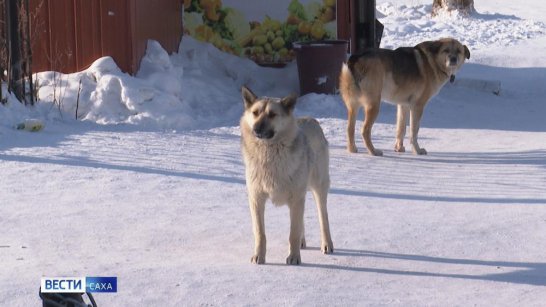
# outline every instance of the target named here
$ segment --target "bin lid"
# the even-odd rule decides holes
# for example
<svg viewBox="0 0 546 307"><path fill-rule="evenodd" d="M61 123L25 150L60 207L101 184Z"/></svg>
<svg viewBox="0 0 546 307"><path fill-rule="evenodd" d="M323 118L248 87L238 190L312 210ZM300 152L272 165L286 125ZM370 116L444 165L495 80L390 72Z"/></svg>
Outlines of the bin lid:
<svg viewBox="0 0 546 307"><path fill-rule="evenodd" d="M309 48L309 47L313 48L320 47L331 47L335 45L347 45L349 41L345 40L319 40L315 41L303 41L293 42L293 48L296 49Z"/></svg>

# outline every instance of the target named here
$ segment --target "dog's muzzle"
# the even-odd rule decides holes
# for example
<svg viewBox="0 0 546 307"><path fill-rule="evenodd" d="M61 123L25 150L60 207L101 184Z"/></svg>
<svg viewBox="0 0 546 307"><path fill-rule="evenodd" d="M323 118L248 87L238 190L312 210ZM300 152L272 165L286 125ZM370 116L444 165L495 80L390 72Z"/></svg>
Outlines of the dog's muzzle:
<svg viewBox="0 0 546 307"><path fill-rule="evenodd" d="M269 130L270 131L261 132L253 131L253 133L257 138L262 139L271 139L274 135L273 131Z"/></svg>
<svg viewBox="0 0 546 307"><path fill-rule="evenodd" d="M273 129L268 128L268 126L262 123L255 127L254 126L253 132L254 136L255 136L260 139L270 139L274 136L274 132Z"/></svg>

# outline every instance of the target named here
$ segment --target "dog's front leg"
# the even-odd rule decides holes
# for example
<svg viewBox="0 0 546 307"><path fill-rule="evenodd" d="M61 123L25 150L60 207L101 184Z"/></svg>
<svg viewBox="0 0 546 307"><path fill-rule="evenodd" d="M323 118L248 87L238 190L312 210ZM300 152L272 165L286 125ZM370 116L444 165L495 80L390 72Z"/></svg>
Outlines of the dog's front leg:
<svg viewBox="0 0 546 307"><path fill-rule="evenodd" d="M328 254L333 253L334 249L331 237L329 226L328 216L327 209L327 198L328 186L324 185L320 188L316 188L316 187L312 189L313 194L316 204L318 212L319 221L321 233L321 250L324 254Z"/></svg>
<svg viewBox="0 0 546 307"><path fill-rule="evenodd" d="M420 122L423 112L424 108L424 104L418 104L410 109L410 128L411 134L410 139L413 149L413 153L419 155L426 155L427 151L423 148L420 148L418 142L418 133L420 126Z"/></svg>
<svg viewBox="0 0 546 307"><path fill-rule="evenodd" d="M287 264L295 265L299 265L301 262L301 258L300 251L302 235L303 231L305 194L303 194L303 197L296 199L292 200L289 204L290 216L290 221L289 248L289 254L286 260Z"/></svg>
<svg viewBox="0 0 546 307"><path fill-rule="evenodd" d="M407 119L409 111L409 107L403 106L399 104L397 107L397 125L396 136L395 151L398 152L405 152L405 148L403 144L403 142L406 132Z"/></svg>
<svg viewBox="0 0 546 307"><path fill-rule="evenodd" d="M251 262L257 264L261 264L265 263L266 247L266 240L265 231L264 216L266 196L261 194L249 192L249 204L252 220L253 226L253 230L255 241L255 247L254 254L251 259Z"/></svg>

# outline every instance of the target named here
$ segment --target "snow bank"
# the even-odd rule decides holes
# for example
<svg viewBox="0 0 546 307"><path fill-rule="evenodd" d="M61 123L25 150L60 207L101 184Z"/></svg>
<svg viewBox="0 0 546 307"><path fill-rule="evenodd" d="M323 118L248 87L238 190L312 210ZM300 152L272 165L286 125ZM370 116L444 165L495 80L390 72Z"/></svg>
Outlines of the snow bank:
<svg viewBox="0 0 546 307"><path fill-rule="evenodd" d="M260 95L281 96L298 91L297 64L293 63L282 69L258 67L254 62L222 52L210 45L199 42L189 37L184 37L178 54L168 55L158 42L149 41L146 54L142 60L140 69L134 77L124 73L120 70L111 57L100 58L84 71L72 74L63 74L55 72L46 72L38 73L38 106L49 106L34 111L40 118L70 120L76 118L101 124L132 124L144 129L204 129L228 124L232 125L236 124L241 113L242 104L240 96L240 87L245 84ZM26 110L15 103L10 103L11 108L1 108L0 114L4 128L23 118L28 117Z"/></svg>

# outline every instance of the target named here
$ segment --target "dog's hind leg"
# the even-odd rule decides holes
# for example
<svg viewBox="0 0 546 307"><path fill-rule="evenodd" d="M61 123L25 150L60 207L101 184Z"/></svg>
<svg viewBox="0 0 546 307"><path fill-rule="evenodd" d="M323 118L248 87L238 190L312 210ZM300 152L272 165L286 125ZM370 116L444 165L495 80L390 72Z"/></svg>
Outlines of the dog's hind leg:
<svg viewBox="0 0 546 307"><path fill-rule="evenodd" d="M347 133L347 151L353 153L357 152L357 148L355 142L354 137L356 118L360 106L357 98L361 95L359 87L356 80L354 78L353 74L347 64L344 63L342 66L341 72L339 80L339 88L342 99L347 109L348 114Z"/></svg>
<svg viewBox="0 0 546 307"><path fill-rule="evenodd" d="M286 260L286 264L295 265L301 264L301 257L300 253L302 233L303 233L303 222L305 199L305 193L303 193L303 197L298 198L293 200L288 204L290 212L290 223L289 246L289 254Z"/></svg>
<svg viewBox="0 0 546 307"><path fill-rule="evenodd" d="M356 115L357 117L359 106L355 107L351 105L347 104L348 117L347 130L347 148L348 152L352 153L356 153L357 149L355 141L355 136L354 138L355 133Z"/></svg>
<svg viewBox="0 0 546 307"><path fill-rule="evenodd" d="M249 190L249 203L251 214L253 227L253 231L255 240L255 249L254 254L251 258L251 262L257 264L261 264L265 263L266 247L266 240L265 231L264 216L266 197L263 195L253 195Z"/></svg>
<svg viewBox="0 0 546 307"><path fill-rule="evenodd" d="M427 151L423 148L420 148L418 142L418 133L420 126L420 122L424 109L424 105L418 104L410 109L410 130L411 132L410 141L413 147L413 153L420 155L426 155Z"/></svg>
<svg viewBox="0 0 546 307"><path fill-rule="evenodd" d="M362 136L366 145L369 154L376 156L382 156L383 154L382 150L375 149L372 143L371 138L371 130L374 123L379 113L380 107L380 97L377 98L365 103L364 109L365 113L364 123L362 129Z"/></svg>
<svg viewBox="0 0 546 307"><path fill-rule="evenodd" d="M328 254L333 253L334 249L332 241L329 227L329 223L327 209L327 201L328 185L321 187L311 187L314 198L316 203L321 233L321 250L324 254Z"/></svg>
<svg viewBox="0 0 546 307"><path fill-rule="evenodd" d="M405 152L405 148L403 144L404 139L406 131L408 112L409 114L409 108L405 106L403 106L399 104L397 107L397 125L396 136L395 151L398 152Z"/></svg>

